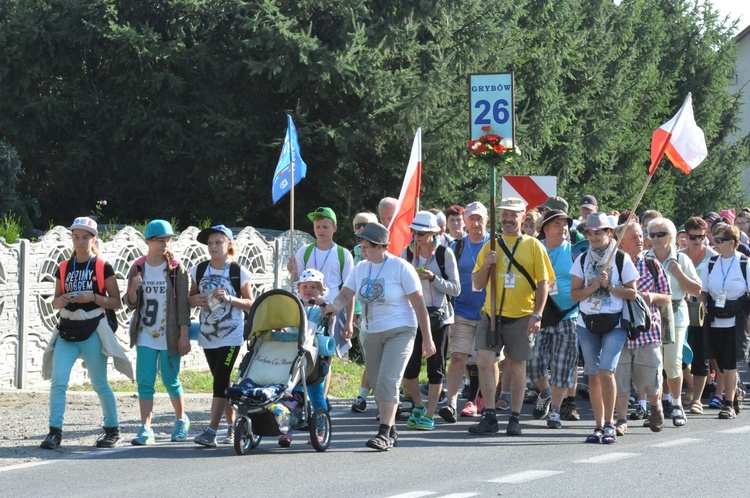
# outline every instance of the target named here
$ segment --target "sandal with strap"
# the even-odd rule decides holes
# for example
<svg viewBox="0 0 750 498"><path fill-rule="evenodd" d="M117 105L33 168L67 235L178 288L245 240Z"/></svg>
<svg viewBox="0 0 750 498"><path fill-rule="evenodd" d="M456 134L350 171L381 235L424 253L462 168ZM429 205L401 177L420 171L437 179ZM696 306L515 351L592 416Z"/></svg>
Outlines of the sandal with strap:
<svg viewBox="0 0 750 498"><path fill-rule="evenodd" d="M702 414L704 413L703 406L700 400L695 400L690 406L690 410L689 408L690 413L695 414Z"/></svg>
<svg viewBox="0 0 750 498"><path fill-rule="evenodd" d="M586 443L600 443L602 442L602 438L604 433L603 428L599 427L597 427L594 431L592 435L587 436L586 441Z"/></svg>
<svg viewBox="0 0 750 498"><path fill-rule="evenodd" d="M366 442L366 446L373 449L380 451L387 451L392 447L390 438L379 434L377 436L371 439Z"/></svg>
<svg viewBox="0 0 750 498"><path fill-rule="evenodd" d="M686 423L686 418L682 406L674 406L672 413L672 419L674 427L683 427Z"/></svg>
<svg viewBox="0 0 750 498"><path fill-rule="evenodd" d="M604 428L603 435L600 441L604 444L611 444L615 443L617 439L616 434L616 430L614 426L610 423L606 423Z"/></svg>

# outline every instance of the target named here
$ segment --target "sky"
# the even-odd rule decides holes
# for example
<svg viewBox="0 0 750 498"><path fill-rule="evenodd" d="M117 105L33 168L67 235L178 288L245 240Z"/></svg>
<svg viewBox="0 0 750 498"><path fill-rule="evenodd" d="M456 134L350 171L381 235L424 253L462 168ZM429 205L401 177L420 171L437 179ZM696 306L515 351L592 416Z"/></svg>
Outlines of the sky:
<svg viewBox="0 0 750 498"><path fill-rule="evenodd" d="M712 0L712 4L724 15L728 15L734 18L741 18L738 24L738 29L737 34L749 25L750 25L750 1L746 0Z"/></svg>

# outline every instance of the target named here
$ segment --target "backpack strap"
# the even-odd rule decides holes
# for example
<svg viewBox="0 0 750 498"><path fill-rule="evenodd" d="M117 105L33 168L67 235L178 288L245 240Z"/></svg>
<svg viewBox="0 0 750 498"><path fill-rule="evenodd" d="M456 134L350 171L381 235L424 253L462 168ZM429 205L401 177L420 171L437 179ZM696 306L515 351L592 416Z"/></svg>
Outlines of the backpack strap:
<svg viewBox="0 0 750 498"><path fill-rule="evenodd" d="M97 256L95 263L95 274L99 291L99 293L106 296L107 295L106 291L105 282L104 271L106 262Z"/></svg>
<svg viewBox="0 0 750 498"><path fill-rule="evenodd" d="M306 267L312 253L315 247L315 243L311 243L306 247L305 252L303 256L303 261Z"/></svg>
<svg viewBox="0 0 750 498"><path fill-rule="evenodd" d="M59 273L62 284L63 291L65 291L65 279L69 262L69 260L65 260L60 262L59 267Z"/></svg>
<svg viewBox="0 0 750 498"><path fill-rule="evenodd" d="M624 283L622 279L622 274L624 263L624 259L625 253L621 250L618 249L615 255L615 263L621 283ZM586 251L579 256L581 263L582 271L585 267L585 260L587 253Z"/></svg>
<svg viewBox="0 0 750 498"><path fill-rule="evenodd" d="M230 281L235 291L237 297L241 298L241 268L239 264L235 262L231 262L229 268L229 273Z"/></svg>
<svg viewBox="0 0 750 498"><path fill-rule="evenodd" d="M343 282L343 270L345 265L345 261L344 248L339 245L337 245L337 250L339 262L340 270L340 274L342 282Z"/></svg>
<svg viewBox="0 0 750 498"><path fill-rule="evenodd" d="M197 265L196 270L196 283L199 284L208 267L210 260L209 260L201 262Z"/></svg>
<svg viewBox="0 0 750 498"><path fill-rule="evenodd" d="M465 239L464 237L454 240L453 244L453 249L456 259L457 263L460 258L464 247Z"/></svg>
<svg viewBox="0 0 750 498"><path fill-rule="evenodd" d="M711 273L714 266L719 256L720 255L716 255L709 258L708 265L707 269L709 274Z"/></svg>
<svg viewBox="0 0 750 498"><path fill-rule="evenodd" d="M439 245L436 250L435 254L435 258L438 264L441 274L441 275L444 280L449 280L445 268L445 256L447 247L443 245Z"/></svg>

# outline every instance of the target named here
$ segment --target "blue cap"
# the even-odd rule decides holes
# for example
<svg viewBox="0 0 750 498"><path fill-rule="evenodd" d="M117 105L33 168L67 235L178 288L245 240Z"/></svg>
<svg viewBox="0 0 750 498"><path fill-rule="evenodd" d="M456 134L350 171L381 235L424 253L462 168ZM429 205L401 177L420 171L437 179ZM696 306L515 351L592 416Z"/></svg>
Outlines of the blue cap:
<svg viewBox="0 0 750 498"><path fill-rule="evenodd" d="M150 239L155 237L170 236L170 237L175 235L171 225L168 221L157 219L158 220L153 220L146 226L145 230L144 235L146 239Z"/></svg>
<svg viewBox="0 0 750 498"><path fill-rule="evenodd" d="M233 241L233 234L231 230L224 225L216 225L209 228L204 229L199 233L197 237L197 241L203 244L207 244L207 241L210 234L215 233L221 233L228 237L229 241Z"/></svg>

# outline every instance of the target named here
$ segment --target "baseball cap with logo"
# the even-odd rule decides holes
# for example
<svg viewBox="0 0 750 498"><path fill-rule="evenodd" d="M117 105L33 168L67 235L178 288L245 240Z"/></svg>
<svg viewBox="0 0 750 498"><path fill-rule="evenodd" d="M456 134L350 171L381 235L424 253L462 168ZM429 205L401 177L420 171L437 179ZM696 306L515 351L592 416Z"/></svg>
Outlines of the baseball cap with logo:
<svg viewBox="0 0 750 498"><path fill-rule="evenodd" d="M526 203L520 198L511 197L506 199L502 199L498 209L502 209L519 212L526 212Z"/></svg>
<svg viewBox="0 0 750 498"><path fill-rule="evenodd" d="M580 204L579 202L579 207L585 207L594 211L598 210L598 201L594 196L590 195L586 195L582 197Z"/></svg>
<svg viewBox="0 0 750 498"><path fill-rule="evenodd" d="M213 233L221 233L228 237L229 241L233 241L233 232L223 224L210 227L202 230L198 235L196 239L199 243L207 244L209 235Z"/></svg>
<svg viewBox="0 0 750 498"><path fill-rule="evenodd" d="M336 215L333 210L329 207L319 207L314 211L308 214L308 219L313 222L317 218L324 217L329 218L333 221L334 225L337 225L337 219Z"/></svg>
<svg viewBox="0 0 750 498"><path fill-rule="evenodd" d="M98 235L97 224L92 218L86 217L80 217L75 219L73 223L69 228L70 232L76 229L84 230L96 236Z"/></svg>

